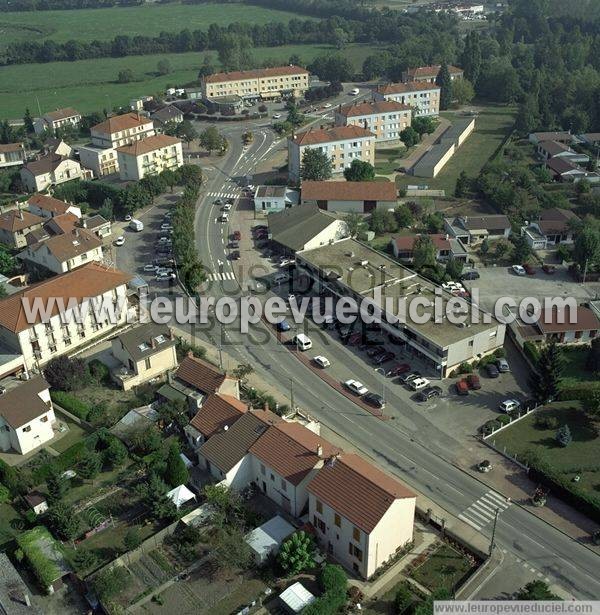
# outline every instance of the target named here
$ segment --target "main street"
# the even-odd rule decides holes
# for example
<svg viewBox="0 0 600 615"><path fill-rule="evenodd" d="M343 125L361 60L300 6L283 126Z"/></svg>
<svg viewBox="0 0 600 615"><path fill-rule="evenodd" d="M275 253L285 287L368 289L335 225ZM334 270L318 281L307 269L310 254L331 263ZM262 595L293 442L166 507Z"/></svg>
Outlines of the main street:
<svg viewBox="0 0 600 615"><path fill-rule="evenodd" d="M482 502L503 501L484 484L452 463L452 447L457 443L435 428L435 422L415 413L406 421L381 421L354 404L323 381L282 346L262 323L252 326L248 334L241 335L238 321L226 326L198 327L192 332L200 338L222 347L234 361L251 364L266 384L285 392L293 382L295 403L317 417L320 421L454 516L461 515L479 519L478 527L484 536L491 537L493 523L481 510ZM546 577L577 598L592 599L600 595L599 559L596 554L514 503L500 507L495 537L498 547L526 562L535 569L539 577ZM226 156L206 173L207 179L198 203L196 224L198 251L211 272L229 273L234 270L227 258L227 238L233 227L219 222L220 208L213 204L215 194L240 194L235 182L252 173L252 169L276 149L278 141L267 127L255 129L254 142L244 151L239 137L241 129L230 131L230 146ZM217 275L205 293L215 297L239 295L245 272L236 272L236 279ZM386 395L388 405L409 412L406 402L391 389ZM363 380L363 373L355 373L355 377Z"/></svg>

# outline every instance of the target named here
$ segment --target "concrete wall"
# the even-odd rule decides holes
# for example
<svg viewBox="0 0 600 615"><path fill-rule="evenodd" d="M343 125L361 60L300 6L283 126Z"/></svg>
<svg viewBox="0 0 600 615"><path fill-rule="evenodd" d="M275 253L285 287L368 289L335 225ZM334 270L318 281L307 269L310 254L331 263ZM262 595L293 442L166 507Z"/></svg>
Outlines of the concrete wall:
<svg viewBox="0 0 600 615"><path fill-rule="evenodd" d="M182 144L177 142L176 144L163 147L148 153L137 156L130 155L121 151L117 151L120 180L138 181L146 175L153 175L161 173L164 169L177 169L183 165Z"/></svg>
<svg viewBox="0 0 600 615"><path fill-rule="evenodd" d="M491 324L489 329L480 332L471 337L463 339L453 344L448 347L447 366L448 372L463 362L471 362L478 358L478 354L484 356L503 346L506 332L506 324L499 323L496 325ZM466 327L465 331L469 331Z"/></svg>

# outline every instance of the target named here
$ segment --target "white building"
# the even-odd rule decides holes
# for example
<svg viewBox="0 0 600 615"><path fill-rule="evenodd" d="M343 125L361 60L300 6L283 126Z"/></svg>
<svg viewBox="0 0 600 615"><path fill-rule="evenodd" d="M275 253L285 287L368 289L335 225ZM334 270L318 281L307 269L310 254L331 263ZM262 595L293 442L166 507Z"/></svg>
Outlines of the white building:
<svg viewBox="0 0 600 615"><path fill-rule="evenodd" d="M183 165L182 143L180 139L165 135L154 135L117 148L119 172L121 179L138 181L147 175L156 175L167 169L175 170Z"/></svg>
<svg viewBox="0 0 600 615"><path fill-rule="evenodd" d="M9 167L23 165L26 160L26 152L23 143L10 143L8 144L0 144L0 168L7 168Z"/></svg>
<svg viewBox="0 0 600 615"><path fill-rule="evenodd" d="M254 205L255 211L268 213L280 211L288 207L294 206L298 204L299 196L297 191L291 189L286 186L268 186L258 186L254 195Z"/></svg>
<svg viewBox="0 0 600 615"><path fill-rule="evenodd" d="M335 112L335 123L339 126L345 126L352 125L364 128L374 133L376 144L382 144L400 140L400 134L403 130L411 125L412 110L409 105L391 100L377 100L373 101L364 101L341 106Z"/></svg>
<svg viewBox="0 0 600 615"><path fill-rule="evenodd" d="M13 352L22 354L25 365L29 369L43 365L53 357L72 352L96 339L106 336L126 322L127 314L127 284L131 276L115 269L110 269L92 261L73 270L25 288L0 301L0 344ZM91 303L106 301L106 306L115 305L115 317L112 322L107 313L98 315L91 307ZM41 309L29 316L25 303L30 307L38 305ZM80 315L73 314L76 309L81 309Z"/></svg>
<svg viewBox="0 0 600 615"><path fill-rule="evenodd" d="M40 376L25 380L14 378L0 382L4 392L0 396L0 450L7 452L13 450L20 454L26 454L50 441L54 436L53 426L56 420L50 396L48 383Z"/></svg>
<svg viewBox="0 0 600 615"><path fill-rule="evenodd" d="M522 227L521 228L521 235L524 235L529 245L534 249L546 249L553 246L561 244L570 245L574 243L575 237L574 224L581 222L580 218L570 210L558 208L551 208L546 210L542 210L538 219Z"/></svg>
<svg viewBox="0 0 600 615"><path fill-rule="evenodd" d="M73 108L62 108L55 111L49 112L34 121L34 130L36 134L40 134L47 130L54 131L61 128L70 127L78 127L82 118L81 114Z"/></svg>
<svg viewBox="0 0 600 615"><path fill-rule="evenodd" d="M85 177L79 162L64 157L57 154L49 154L31 162L26 163L20 172L21 179L28 192L41 192L55 185L59 185L68 181L75 179L80 179Z"/></svg>
<svg viewBox="0 0 600 615"><path fill-rule="evenodd" d="M408 83L391 83L386 85L380 86L372 93L375 101L387 100L410 106L414 111L416 115L430 116L439 114L439 103L441 88L435 84L424 82L412 82Z"/></svg>

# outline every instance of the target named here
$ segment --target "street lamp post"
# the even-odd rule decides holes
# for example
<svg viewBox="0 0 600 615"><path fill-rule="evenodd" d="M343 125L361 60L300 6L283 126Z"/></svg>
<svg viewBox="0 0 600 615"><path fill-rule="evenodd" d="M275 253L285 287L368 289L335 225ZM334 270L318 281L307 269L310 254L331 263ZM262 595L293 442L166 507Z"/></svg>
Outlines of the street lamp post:
<svg viewBox="0 0 600 615"><path fill-rule="evenodd" d="M489 556L491 557L493 550L495 547L495 537L497 522L500 510L498 507L495 509L494 518L494 522L492 530L492 534L489 549Z"/></svg>
<svg viewBox="0 0 600 615"><path fill-rule="evenodd" d="M375 371L378 373L379 373L385 377L386 375L384 368L380 367L376 368L375 367ZM384 404L385 402L385 382L383 382L382 387L382 397Z"/></svg>

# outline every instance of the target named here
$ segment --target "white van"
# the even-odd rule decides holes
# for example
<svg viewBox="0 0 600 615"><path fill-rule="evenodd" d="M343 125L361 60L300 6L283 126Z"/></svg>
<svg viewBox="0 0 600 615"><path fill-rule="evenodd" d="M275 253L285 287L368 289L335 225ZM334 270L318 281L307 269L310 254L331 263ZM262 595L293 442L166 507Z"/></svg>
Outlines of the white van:
<svg viewBox="0 0 600 615"><path fill-rule="evenodd" d="M351 95L356 96L360 93L360 92L359 88L353 88L350 92Z"/></svg>
<svg viewBox="0 0 600 615"><path fill-rule="evenodd" d="M304 351L309 350L312 346L312 342L309 337L303 334L297 334L293 339L294 342L299 350Z"/></svg>
<svg viewBox="0 0 600 615"><path fill-rule="evenodd" d="M225 223L229 221L229 214L227 213L222 213L220 217L221 222Z"/></svg>
<svg viewBox="0 0 600 615"><path fill-rule="evenodd" d="M129 223L129 227L133 230L137 232L138 232L142 231L144 227L143 223L139 220L135 219L131 219Z"/></svg>

